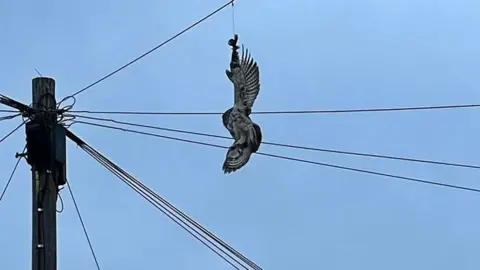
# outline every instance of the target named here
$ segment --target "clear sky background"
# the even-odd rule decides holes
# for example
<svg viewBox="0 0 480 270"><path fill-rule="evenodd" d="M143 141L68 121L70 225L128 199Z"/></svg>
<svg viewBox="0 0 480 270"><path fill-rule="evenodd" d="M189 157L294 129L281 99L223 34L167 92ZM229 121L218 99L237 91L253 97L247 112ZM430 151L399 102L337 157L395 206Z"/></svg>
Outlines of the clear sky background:
<svg viewBox="0 0 480 270"><path fill-rule="evenodd" d="M240 172L225 176L221 169L225 151L217 149L80 125L71 127L74 132L139 179L265 269L334 269L402 270L406 269L463 270L479 269L480 227L480 194L426 185L256 156ZM260 65L262 89L253 110L338 109L480 103L480 2L475 0L422 0L266 1L238 0L236 7L236 31ZM156 45L224 3L220 0L124 1L16 1L0 1L0 92L27 103L31 103L31 79L36 76L35 69L57 80L57 97L61 98L76 91ZM230 269L226 263L164 216L78 148L70 143L68 150L68 174L102 269ZM227 9L125 70L80 95L75 109L165 111L224 111L233 104L233 89L224 72L229 63L230 52L227 42L232 35L232 9ZM478 164L479 112L477 108L439 111L321 115L253 115L254 120L263 128L264 140L334 149ZM29 268L31 259L31 181L29 168L23 160L6 196L0 203L0 269L17 270ZM480 174L474 170L281 149L264 145L261 151L448 183L480 188ZM68 193L64 191L65 211L58 215L58 269L84 270L96 268ZM219 116L117 116L116 119L228 136ZM22 130L0 145L0 186L4 185L15 163L14 154L22 150L25 136ZM0 134L6 134L20 122L0 122ZM210 140L227 146L230 141Z"/></svg>

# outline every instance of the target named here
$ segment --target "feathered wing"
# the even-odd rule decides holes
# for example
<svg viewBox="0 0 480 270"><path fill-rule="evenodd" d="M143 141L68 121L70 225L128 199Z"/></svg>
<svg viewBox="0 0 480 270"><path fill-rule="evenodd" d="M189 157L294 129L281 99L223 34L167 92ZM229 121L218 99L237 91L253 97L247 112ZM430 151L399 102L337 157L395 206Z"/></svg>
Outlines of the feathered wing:
<svg viewBox="0 0 480 270"><path fill-rule="evenodd" d="M259 69L257 64L248 52L247 48L246 51L242 45L242 54L240 60L240 69L244 82L243 87L235 87L235 97L241 96L236 92L241 91L243 95L243 100L246 107L250 109L252 108L260 90L260 78Z"/></svg>
<svg viewBox="0 0 480 270"><path fill-rule="evenodd" d="M262 133L260 128L257 124L253 123L251 127L249 128L247 136L248 137L247 141L244 145L238 146L231 148L227 151L226 158L224 162L223 167L224 173L229 173L234 172L238 170L247 164L252 154L258 151L262 140Z"/></svg>
<svg viewBox="0 0 480 270"><path fill-rule="evenodd" d="M249 148L244 148L242 152L239 152L239 147L234 147L236 148L230 148L227 153L226 158L223 165L223 169L224 173L230 173L234 172L238 170L247 164L249 160L252 153L251 152Z"/></svg>
<svg viewBox="0 0 480 270"><path fill-rule="evenodd" d="M228 77L234 84L234 107L238 105L239 98L242 98L242 106L240 106L240 111L243 116L247 118L243 121L231 123L230 127L233 125L236 131L229 128L229 121L235 121L229 118L233 108L226 111L222 116L223 123L225 127L236 140L234 144L228 149L223 166L224 173L231 173L238 170L247 164L252 154L258 151L262 140L262 132L260 128L257 124L251 122L249 116L255 101L260 91L260 77L258 65L250 55L247 49L242 46L242 54L239 60L236 48L234 50L235 61L235 65L231 66L231 70L226 72Z"/></svg>

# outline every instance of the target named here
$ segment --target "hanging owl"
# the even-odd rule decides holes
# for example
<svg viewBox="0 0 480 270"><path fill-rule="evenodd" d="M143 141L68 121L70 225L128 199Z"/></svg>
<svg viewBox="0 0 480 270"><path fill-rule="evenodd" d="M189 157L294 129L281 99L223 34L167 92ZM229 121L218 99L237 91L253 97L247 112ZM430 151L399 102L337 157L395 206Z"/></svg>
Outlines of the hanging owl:
<svg viewBox="0 0 480 270"><path fill-rule="evenodd" d="M228 149L223 166L224 173L229 173L237 171L248 163L250 156L258 150L262 141L262 133L260 127L250 119L253 105L258 95L260 88L260 82L259 69L257 64L250 55L249 52L242 47L242 55L239 57L237 42L238 42L238 35L235 35L233 39L230 39L228 43L232 48L232 52L230 65L230 69L226 71L226 75L233 84L234 88L234 102L233 107L227 110L222 116L224 125L231 135L234 140L233 144Z"/></svg>

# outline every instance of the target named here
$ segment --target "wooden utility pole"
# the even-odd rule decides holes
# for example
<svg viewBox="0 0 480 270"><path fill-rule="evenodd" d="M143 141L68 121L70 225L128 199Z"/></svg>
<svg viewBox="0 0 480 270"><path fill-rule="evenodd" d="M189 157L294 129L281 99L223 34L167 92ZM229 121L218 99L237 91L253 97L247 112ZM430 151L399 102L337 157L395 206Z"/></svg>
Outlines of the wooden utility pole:
<svg viewBox="0 0 480 270"><path fill-rule="evenodd" d="M59 186L65 184L65 130L62 126L58 124L55 95L55 82L53 78L39 77L32 80L32 104L33 112L31 116L31 121L26 124L27 144L27 159L32 168L33 191L32 202L32 270L57 270L56 203Z"/></svg>

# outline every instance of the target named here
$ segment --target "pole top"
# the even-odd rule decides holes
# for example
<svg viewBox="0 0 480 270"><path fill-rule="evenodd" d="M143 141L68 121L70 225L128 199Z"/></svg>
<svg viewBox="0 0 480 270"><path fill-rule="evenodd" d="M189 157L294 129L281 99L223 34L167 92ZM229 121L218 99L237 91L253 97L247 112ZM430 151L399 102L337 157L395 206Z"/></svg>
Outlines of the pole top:
<svg viewBox="0 0 480 270"><path fill-rule="evenodd" d="M41 76L39 77L35 77L32 79L33 81L38 80L50 80L55 81L53 78Z"/></svg>
<svg viewBox="0 0 480 270"><path fill-rule="evenodd" d="M53 78L43 77L36 77L32 79L32 102L34 108L54 108L56 103L55 98L55 81Z"/></svg>

